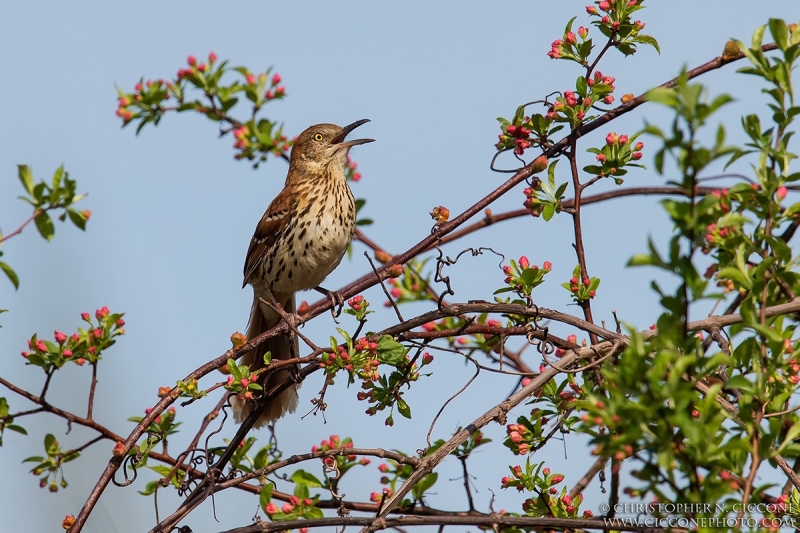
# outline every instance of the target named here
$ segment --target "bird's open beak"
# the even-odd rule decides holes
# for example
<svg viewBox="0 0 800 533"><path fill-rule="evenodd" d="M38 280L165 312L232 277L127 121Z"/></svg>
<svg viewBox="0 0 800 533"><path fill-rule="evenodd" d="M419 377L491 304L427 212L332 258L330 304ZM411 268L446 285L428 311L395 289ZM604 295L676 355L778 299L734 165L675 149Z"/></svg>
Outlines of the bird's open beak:
<svg viewBox="0 0 800 533"><path fill-rule="evenodd" d="M331 144L335 146L337 149L342 148L346 148L367 143L374 142L374 139L360 139L344 141L347 135L356 128L370 121L369 119L361 119L343 128L343 130L335 137L331 140Z"/></svg>

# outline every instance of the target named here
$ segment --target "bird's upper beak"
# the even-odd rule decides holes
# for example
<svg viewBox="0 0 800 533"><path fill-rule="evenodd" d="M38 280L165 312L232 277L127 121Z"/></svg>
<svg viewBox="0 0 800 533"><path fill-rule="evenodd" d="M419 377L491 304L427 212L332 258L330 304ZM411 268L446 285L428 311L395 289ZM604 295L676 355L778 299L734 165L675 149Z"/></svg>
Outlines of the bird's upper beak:
<svg viewBox="0 0 800 533"><path fill-rule="evenodd" d="M344 129L329 142L338 149L341 148L346 148L367 143L374 142L374 139L360 139L344 141L347 135L356 128L370 121L369 119L361 119L343 128Z"/></svg>

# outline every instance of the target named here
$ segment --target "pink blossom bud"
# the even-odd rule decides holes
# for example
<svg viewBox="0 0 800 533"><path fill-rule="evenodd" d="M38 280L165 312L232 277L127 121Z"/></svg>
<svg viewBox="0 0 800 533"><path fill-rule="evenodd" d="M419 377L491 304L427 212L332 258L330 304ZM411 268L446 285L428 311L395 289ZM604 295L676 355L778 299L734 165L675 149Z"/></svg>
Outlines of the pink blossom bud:
<svg viewBox="0 0 800 533"><path fill-rule="evenodd" d="M281 507L281 511L285 514L291 513L294 508L292 504L287 502Z"/></svg>
<svg viewBox="0 0 800 533"><path fill-rule="evenodd" d="M597 154L596 156L596 160L601 162L601 163L606 161L606 156L603 154Z"/></svg>
<svg viewBox="0 0 800 533"><path fill-rule="evenodd" d="M625 144L627 143L629 139L628 135L622 134L624 135L620 135L618 140L620 145Z"/></svg>
<svg viewBox="0 0 800 533"><path fill-rule="evenodd" d="M208 59L209 63L212 64L217 60L217 55L215 52L211 51L209 54Z"/></svg>
<svg viewBox="0 0 800 533"><path fill-rule="evenodd" d="M524 269L528 268L530 264L528 258L525 256L521 256L518 262L520 267Z"/></svg>
<svg viewBox="0 0 800 533"><path fill-rule="evenodd" d="M97 320L101 320L110 313L110 312L107 306L103 306L103 307L95 311L95 316Z"/></svg>
<svg viewBox="0 0 800 533"><path fill-rule="evenodd" d="M82 320L89 322L88 321L90 320L90 316L89 313L85 312L81 313Z"/></svg>
<svg viewBox="0 0 800 533"><path fill-rule="evenodd" d="M549 261L545 261L542 266L542 270L546 271L544 272L549 272L552 268L552 263Z"/></svg>
<svg viewBox="0 0 800 533"><path fill-rule="evenodd" d="M194 67L195 65L196 67L197 61L195 57L196 56L190 55L187 58L187 62L190 66Z"/></svg>
<svg viewBox="0 0 800 533"><path fill-rule="evenodd" d="M614 96L612 95L606 95L603 100L605 102L603 103L609 104L613 103L614 99Z"/></svg>
<svg viewBox="0 0 800 533"><path fill-rule="evenodd" d="M587 37L588 33L588 28L581 26L580 26L578 30L578 34L581 38L585 39Z"/></svg>
<svg viewBox="0 0 800 533"><path fill-rule="evenodd" d="M57 330L54 333L54 337L57 343L62 344L67 340L67 336L63 333Z"/></svg>
<svg viewBox="0 0 800 533"><path fill-rule="evenodd" d="M574 33L570 31L566 34L565 39L566 42L572 45L576 44L577 41L576 37Z"/></svg>
<svg viewBox="0 0 800 533"><path fill-rule="evenodd" d="M254 75L252 73L248 73L246 76L246 79L247 83L252 85L256 83L256 79Z"/></svg>
<svg viewBox="0 0 800 533"><path fill-rule="evenodd" d="M605 24L609 24L610 22L610 17L607 15L606 15L602 17L601 22Z"/></svg>
<svg viewBox="0 0 800 533"><path fill-rule="evenodd" d="M606 143L610 146L614 145L617 140L617 136L615 133L611 132L606 136Z"/></svg>
<svg viewBox="0 0 800 533"><path fill-rule="evenodd" d="M635 152L631 155L631 159L636 160L638 160L642 158L643 154L640 152Z"/></svg>
<svg viewBox="0 0 800 533"><path fill-rule="evenodd" d="M265 508L265 512L269 515L277 514L278 510L277 506L273 503L269 503Z"/></svg>
<svg viewBox="0 0 800 533"><path fill-rule="evenodd" d="M633 148L634 151L640 151L643 149L644 145L642 142L638 142Z"/></svg>
<svg viewBox="0 0 800 533"><path fill-rule="evenodd" d="M278 85L281 81L282 79L280 75L276 73L277 74L274 74L271 80L271 85L276 86L274 85Z"/></svg>
<svg viewBox="0 0 800 533"><path fill-rule="evenodd" d="M586 8L585 8L588 14L593 15L594 15L598 13L596 8L594 7L596 6L586 6Z"/></svg>
<svg viewBox="0 0 800 533"><path fill-rule="evenodd" d="M121 318L115 322L116 327L119 328L123 327L125 325L125 321Z"/></svg>
<svg viewBox="0 0 800 533"><path fill-rule="evenodd" d="M38 340L35 345L38 351L47 352L47 347L45 343L41 340Z"/></svg>
<svg viewBox="0 0 800 533"><path fill-rule="evenodd" d="M556 476L555 474L551 480L552 485L553 484L557 484L563 481L564 477L563 475L557 474Z"/></svg>
<svg viewBox="0 0 800 533"><path fill-rule="evenodd" d="M83 358L79 358L76 360L76 364L80 365L78 366L83 366L85 363L85 359Z"/></svg>
<svg viewBox="0 0 800 533"><path fill-rule="evenodd" d="M63 351L62 354L64 358L68 358L73 356L73 352L71 350L67 349Z"/></svg>
<svg viewBox="0 0 800 533"><path fill-rule="evenodd" d="M776 192L776 196L779 201L783 200L786 196L788 191L786 187L784 186L779 186Z"/></svg>

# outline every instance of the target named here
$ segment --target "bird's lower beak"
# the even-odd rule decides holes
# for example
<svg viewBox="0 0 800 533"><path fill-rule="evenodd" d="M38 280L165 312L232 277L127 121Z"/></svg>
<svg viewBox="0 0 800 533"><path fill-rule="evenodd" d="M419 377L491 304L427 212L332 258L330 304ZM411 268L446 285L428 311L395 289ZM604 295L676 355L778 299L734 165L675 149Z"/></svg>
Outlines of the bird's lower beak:
<svg viewBox="0 0 800 533"><path fill-rule="evenodd" d="M343 148L347 148L358 145L374 142L374 139L360 139L345 141L346 136L356 128L370 121L369 119L361 119L343 128L343 130L335 137L331 140L331 144L335 146L338 149Z"/></svg>

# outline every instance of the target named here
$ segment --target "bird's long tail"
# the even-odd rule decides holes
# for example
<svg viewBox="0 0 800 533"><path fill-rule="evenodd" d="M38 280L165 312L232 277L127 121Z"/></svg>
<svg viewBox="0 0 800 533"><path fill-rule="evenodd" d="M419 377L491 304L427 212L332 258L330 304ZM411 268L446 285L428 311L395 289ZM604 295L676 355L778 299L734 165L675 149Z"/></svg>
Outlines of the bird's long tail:
<svg viewBox="0 0 800 533"><path fill-rule="evenodd" d="M254 371L265 366L264 353L271 352L271 361L284 360L298 356L296 337L293 352L290 337L286 335L280 335L269 339L254 349L244 354L240 362L249 366ZM299 384L293 384L265 405L261 414L253 427L260 428L286 414L294 412L298 405L298 392ZM246 337L248 341L275 326L280 320L278 313L259 302L259 296L255 294ZM278 384L291 379L290 370L283 369L259 378L258 382L263 388L263 393L266 393ZM256 403L233 396L231 400L235 422L240 423L250 414ZM295 300L293 294L284 301L278 300L287 314L295 313Z"/></svg>

